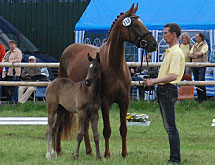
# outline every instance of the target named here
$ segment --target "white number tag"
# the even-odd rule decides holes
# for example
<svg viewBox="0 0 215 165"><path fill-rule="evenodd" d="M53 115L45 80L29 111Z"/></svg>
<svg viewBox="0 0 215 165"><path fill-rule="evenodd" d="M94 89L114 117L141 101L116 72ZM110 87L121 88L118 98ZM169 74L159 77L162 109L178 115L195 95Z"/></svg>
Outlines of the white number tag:
<svg viewBox="0 0 215 165"><path fill-rule="evenodd" d="M124 27L125 25L126 27L131 25L131 18L130 17L126 17L126 19L125 17L122 23Z"/></svg>

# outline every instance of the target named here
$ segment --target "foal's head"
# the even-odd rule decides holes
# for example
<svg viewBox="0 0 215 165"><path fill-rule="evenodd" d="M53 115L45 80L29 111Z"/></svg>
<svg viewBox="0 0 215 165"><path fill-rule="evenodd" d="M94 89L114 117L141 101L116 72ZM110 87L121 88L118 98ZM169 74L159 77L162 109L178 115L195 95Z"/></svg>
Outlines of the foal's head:
<svg viewBox="0 0 215 165"><path fill-rule="evenodd" d="M136 14L136 13L138 9L138 2L135 8L134 7L134 3L132 6L127 12L123 13L120 14L112 25L108 35L108 38L113 31L119 31L120 29L120 37L123 41L127 41L132 43L136 45L136 46L140 48L144 48L147 52L152 52L156 50L157 48L157 43L151 32L147 29L143 23Z"/></svg>
<svg viewBox="0 0 215 165"><path fill-rule="evenodd" d="M87 76L85 80L85 84L88 88L89 87L95 82L96 82L100 81L101 77L102 67L100 61L100 57L99 53L96 54L96 58L94 59L91 57L89 53L88 54L88 60L90 63L89 67L88 68L88 72Z"/></svg>

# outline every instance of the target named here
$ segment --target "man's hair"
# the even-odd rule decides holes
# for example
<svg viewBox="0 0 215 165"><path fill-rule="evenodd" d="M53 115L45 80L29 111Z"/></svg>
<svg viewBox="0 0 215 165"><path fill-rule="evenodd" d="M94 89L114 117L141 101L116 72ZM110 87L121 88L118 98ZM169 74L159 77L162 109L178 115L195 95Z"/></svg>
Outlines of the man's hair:
<svg viewBox="0 0 215 165"><path fill-rule="evenodd" d="M13 43L17 45L16 41L15 40L11 40L10 39L9 44Z"/></svg>
<svg viewBox="0 0 215 165"><path fill-rule="evenodd" d="M197 33L202 40L203 42L205 39L204 34L201 32L199 32Z"/></svg>
<svg viewBox="0 0 215 165"><path fill-rule="evenodd" d="M171 33L175 32L178 39L178 37L179 37L181 33L181 29L178 24L174 23L169 23L165 25L164 28L169 27L169 32Z"/></svg>

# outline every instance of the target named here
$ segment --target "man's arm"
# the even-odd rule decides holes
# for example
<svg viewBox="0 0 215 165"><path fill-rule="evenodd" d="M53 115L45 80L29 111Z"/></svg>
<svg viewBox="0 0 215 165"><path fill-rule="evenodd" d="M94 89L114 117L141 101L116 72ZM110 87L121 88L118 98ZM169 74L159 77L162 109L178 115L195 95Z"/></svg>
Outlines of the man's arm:
<svg viewBox="0 0 215 165"><path fill-rule="evenodd" d="M16 55L15 58L10 60L11 63L18 62L16 63L20 63L22 59L22 52L18 50L18 51L15 52Z"/></svg>
<svg viewBox="0 0 215 165"><path fill-rule="evenodd" d="M191 53L193 54L189 53L188 56L189 58L196 59L198 56L194 53L195 54Z"/></svg>
<svg viewBox="0 0 215 165"><path fill-rule="evenodd" d="M161 78L152 79L148 79L143 82L143 85L150 86L152 86L156 84L163 83L169 83L177 79L178 75L171 73L169 74L168 75L168 76Z"/></svg>

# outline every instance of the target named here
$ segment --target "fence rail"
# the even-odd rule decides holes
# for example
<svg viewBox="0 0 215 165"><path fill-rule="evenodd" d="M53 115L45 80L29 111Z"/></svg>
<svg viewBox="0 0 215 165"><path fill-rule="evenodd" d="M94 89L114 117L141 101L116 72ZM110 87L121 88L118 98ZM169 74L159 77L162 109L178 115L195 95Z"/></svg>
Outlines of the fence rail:
<svg viewBox="0 0 215 165"><path fill-rule="evenodd" d="M33 82L17 81L0 81L0 86L49 86L47 85L51 82ZM183 86L192 86L196 85L197 86L215 86L215 81L182 81L176 85ZM134 86L142 86L143 81L131 81L131 85Z"/></svg>
<svg viewBox="0 0 215 165"><path fill-rule="evenodd" d="M47 125L48 121L47 117L0 117L0 125Z"/></svg>
<svg viewBox="0 0 215 165"><path fill-rule="evenodd" d="M0 63L0 67L55 67L53 68L59 67L59 63ZM47 85L51 82L34 82L16 81L0 81L0 86L49 86ZM193 85L202 86L215 86L215 81L182 81L176 85L185 86L195 86ZM189 67L215 67L215 63L186 63L186 66ZM128 66L131 67L138 67L142 64L139 62L127 62ZM144 81L132 81L131 84L133 86L142 86L142 82ZM162 64L160 63L151 63L150 61L149 66L150 67L158 67ZM145 62L143 62L142 66L145 67L147 67L147 63Z"/></svg>
<svg viewBox="0 0 215 165"><path fill-rule="evenodd" d="M58 68L60 64L58 63L0 63L0 67L51 67ZM185 64L186 67L215 67L215 63L208 63L210 62L204 63L190 63L190 62ZM141 63L139 62L127 62L128 66L131 67L140 67L141 65ZM149 67L160 67L161 63L159 63L149 62ZM143 67L147 67L147 63L145 62L143 62L142 65Z"/></svg>

